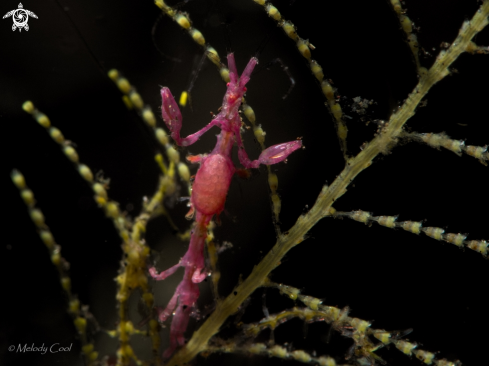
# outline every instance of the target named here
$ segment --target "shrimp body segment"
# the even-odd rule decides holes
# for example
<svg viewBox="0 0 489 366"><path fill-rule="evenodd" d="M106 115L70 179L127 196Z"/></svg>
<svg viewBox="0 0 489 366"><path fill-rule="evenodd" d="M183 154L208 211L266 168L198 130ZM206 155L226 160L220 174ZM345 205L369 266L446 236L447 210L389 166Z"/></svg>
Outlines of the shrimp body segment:
<svg viewBox="0 0 489 366"><path fill-rule="evenodd" d="M192 189L193 189L191 202L195 210L206 215L212 215L221 213L224 207L226 197L232 177L235 171L235 167L229 158L220 154L215 154L206 158L201 162L201 166L197 173Z"/></svg>

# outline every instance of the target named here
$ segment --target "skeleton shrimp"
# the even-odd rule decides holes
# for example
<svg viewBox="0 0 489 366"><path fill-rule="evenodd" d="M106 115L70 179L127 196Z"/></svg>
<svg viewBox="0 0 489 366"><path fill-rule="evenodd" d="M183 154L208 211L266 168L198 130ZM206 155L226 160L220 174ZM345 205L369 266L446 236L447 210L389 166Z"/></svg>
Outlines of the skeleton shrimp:
<svg viewBox="0 0 489 366"><path fill-rule="evenodd" d="M220 127L221 131L217 138L217 144L211 153L207 155L192 156L187 159L193 163L200 162L200 167L196 175L192 188L190 216L195 211L195 222L188 250L179 263L158 274L154 266L149 269L150 275L156 280L163 280L172 274L181 266L185 268L184 276L167 306L159 315L159 322L163 322L174 313L170 331L170 346L164 353L163 358L171 356L175 349L185 343L184 334L187 327L191 312L199 296L198 283L202 282L207 275L204 262L204 245L207 234L207 227L213 216L218 215L223 211L227 194L232 177L236 170L231 159L231 151L235 142L238 146L238 157L241 164L246 168L258 168L260 164L269 165L275 164L285 160L290 154L301 147L302 143L301 139L272 146L264 150L257 160L251 161L246 152L240 135L241 121L239 110L246 89L245 85L249 82L252 71L258 62L256 58L251 58L241 76L239 77L235 63L234 54L230 53L227 57L230 78L220 111L207 126L185 138L180 137L182 122L181 113L169 89L165 87L161 88L162 106L162 116L171 133L172 137L179 146L188 146L194 143L207 131L214 126Z"/></svg>

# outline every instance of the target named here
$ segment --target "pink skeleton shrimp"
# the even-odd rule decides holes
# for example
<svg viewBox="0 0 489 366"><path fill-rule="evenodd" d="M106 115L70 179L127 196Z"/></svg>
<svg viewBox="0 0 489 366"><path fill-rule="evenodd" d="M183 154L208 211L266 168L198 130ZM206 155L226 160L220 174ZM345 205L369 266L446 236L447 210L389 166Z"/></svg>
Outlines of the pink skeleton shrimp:
<svg viewBox="0 0 489 366"><path fill-rule="evenodd" d="M190 215L195 210L196 214L195 221L188 250L179 263L158 274L154 266L149 269L150 275L156 280L163 280L172 274L181 266L185 268L185 273L173 296L165 309L159 313L159 321L163 322L174 313L170 331L170 346L164 353L163 358L171 356L175 349L185 343L184 336L192 309L199 296L198 283L202 282L207 275L204 260L204 246L208 225L214 215L219 215L223 210L231 179L236 170L231 159L231 151L234 144L238 145L238 156L241 164L246 168L258 168L260 164L271 165L283 161L293 152L301 147L302 143L301 139L272 146L264 150L257 160L251 161L244 148L240 133L241 123L239 110L251 73L258 62L257 58L251 58L241 76L239 78L233 53L227 55L230 81L227 85L227 90L223 100L222 108L218 115L206 126L199 131L184 138L179 137L182 124L181 113L169 89L165 87L161 88L162 104L162 116L171 133L172 137L179 146L188 146L194 143L207 131L214 126L220 127L221 131L217 138L217 143L211 154L188 157L190 162L200 162L200 167L197 173L192 188Z"/></svg>

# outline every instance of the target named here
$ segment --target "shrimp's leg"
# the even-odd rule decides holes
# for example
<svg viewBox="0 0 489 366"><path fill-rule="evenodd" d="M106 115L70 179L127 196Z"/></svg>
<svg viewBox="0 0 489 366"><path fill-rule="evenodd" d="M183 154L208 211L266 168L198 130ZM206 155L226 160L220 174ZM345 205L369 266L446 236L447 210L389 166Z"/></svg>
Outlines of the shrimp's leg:
<svg viewBox="0 0 489 366"><path fill-rule="evenodd" d="M149 268L149 272L152 278L158 281L163 280L170 276L171 275L176 272L177 269L181 266L183 266L179 263L162 272L158 274L155 267L153 267Z"/></svg>
<svg viewBox="0 0 489 366"><path fill-rule="evenodd" d="M170 130L172 137L179 146L188 146L194 143L207 131L214 126L220 126L221 122L216 119L212 120L209 124L196 133L192 134L185 138L181 138L180 133L182 125L182 118L180 110L175 100L170 91L166 86L161 89L162 105L162 116L167 126Z"/></svg>
<svg viewBox="0 0 489 366"><path fill-rule="evenodd" d="M180 294L177 292L175 292L167 306L163 311L159 312L158 317L159 321L162 323L168 319L172 314L174 310L177 305L177 302Z"/></svg>
<svg viewBox="0 0 489 366"><path fill-rule="evenodd" d="M192 310L199 296L199 289L197 283L192 281L192 275L193 269L190 267L186 267L185 274L183 279L177 288L173 297L165 312L172 306L170 311L174 313L170 330L170 347L163 353L163 358L169 358L178 346L183 346L185 342L184 334L188 324ZM178 298L178 306L176 303L176 298ZM162 318L160 314L160 320Z"/></svg>
<svg viewBox="0 0 489 366"><path fill-rule="evenodd" d="M188 155L186 159L191 163L200 163L206 156L206 154L200 154L198 155Z"/></svg>
<svg viewBox="0 0 489 366"><path fill-rule="evenodd" d="M302 142L300 139L296 140L271 146L264 150L262 152L257 160L250 160L247 154L242 141L239 131L239 126L235 132L236 140L238 147L238 157L242 165L247 169L252 168L258 168L260 164L268 165L272 165L283 161L293 152L297 150L302 147Z"/></svg>

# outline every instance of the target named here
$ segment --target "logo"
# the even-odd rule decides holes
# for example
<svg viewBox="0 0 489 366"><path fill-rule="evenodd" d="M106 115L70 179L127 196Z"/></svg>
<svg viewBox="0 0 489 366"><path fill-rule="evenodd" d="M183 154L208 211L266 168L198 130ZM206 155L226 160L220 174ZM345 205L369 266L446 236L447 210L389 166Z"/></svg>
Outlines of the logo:
<svg viewBox="0 0 489 366"><path fill-rule="evenodd" d="M29 27L27 23L30 16L37 19L37 15L30 11L25 9L23 9L23 5L19 2L18 8L9 12L3 16L3 19L12 16L13 20L13 24L12 29L14 31L18 28L20 33L23 27L27 32L29 29Z"/></svg>

